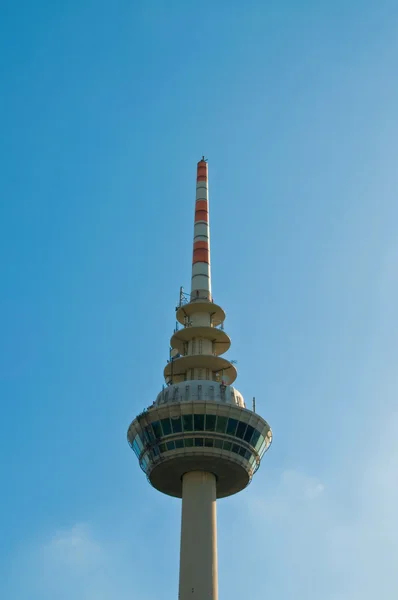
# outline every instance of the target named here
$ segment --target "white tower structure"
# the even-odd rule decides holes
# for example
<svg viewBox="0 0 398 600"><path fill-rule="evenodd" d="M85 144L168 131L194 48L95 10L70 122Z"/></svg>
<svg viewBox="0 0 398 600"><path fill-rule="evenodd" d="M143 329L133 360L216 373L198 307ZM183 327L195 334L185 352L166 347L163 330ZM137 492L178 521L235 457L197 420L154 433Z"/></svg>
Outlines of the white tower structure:
<svg viewBox="0 0 398 600"><path fill-rule="evenodd" d="M128 441L137 456L140 465L153 487L168 495L182 498L182 511L179 590L179 600L218 600L216 500L239 492L249 484L272 440L272 432L267 422L252 410L248 409L240 392L232 386L237 376L235 365L222 356L230 347L231 341L224 329L225 312L213 301L211 285L209 215L208 204L208 167L204 157L197 166L191 293L187 298L180 289L179 305L176 310L176 318L181 327L176 328L171 338L170 358L164 370L166 385L158 395L154 403L135 418L128 430Z"/></svg>

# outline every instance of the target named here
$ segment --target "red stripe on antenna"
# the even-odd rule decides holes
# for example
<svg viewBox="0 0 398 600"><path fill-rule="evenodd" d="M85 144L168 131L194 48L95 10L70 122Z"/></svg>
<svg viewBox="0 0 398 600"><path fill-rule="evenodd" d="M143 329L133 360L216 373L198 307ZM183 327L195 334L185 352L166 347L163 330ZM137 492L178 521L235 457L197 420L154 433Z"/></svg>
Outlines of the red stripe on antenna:
<svg viewBox="0 0 398 600"><path fill-rule="evenodd" d="M201 221L208 222L208 211L206 210L196 210L195 213L195 223Z"/></svg>
<svg viewBox="0 0 398 600"><path fill-rule="evenodd" d="M197 182L202 181L207 181L207 163L204 161L199 161L197 167Z"/></svg>

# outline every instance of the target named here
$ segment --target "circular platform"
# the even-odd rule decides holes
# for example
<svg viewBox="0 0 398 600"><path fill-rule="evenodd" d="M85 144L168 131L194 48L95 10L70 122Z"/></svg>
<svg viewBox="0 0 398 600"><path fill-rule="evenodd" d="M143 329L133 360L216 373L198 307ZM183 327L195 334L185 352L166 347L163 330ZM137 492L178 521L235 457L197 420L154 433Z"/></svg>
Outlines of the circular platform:
<svg viewBox="0 0 398 600"><path fill-rule="evenodd" d="M172 375L176 377L184 375L189 369L198 368L209 369L212 373L221 372L228 378L228 384L232 384L237 377L237 371L234 365L224 358L217 356L201 354L202 355L193 355L185 356L175 359L167 364L164 370L164 376L167 381Z"/></svg>
<svg viewBox="0 0 398 600"><path fill-rule="evenodd" d="M225 313L223 309L219 306L209 301L201 300L196 300L182 305L177 308L176 313L176 318L181 324L185 324L186 318L196 313L207 313L211 315L212 319L212 324L215 328L222 323L225 319Z"/></svg>
<svg viewBox="0 0 398 600"><path fill-rule="evenodd" d="M198 326L194 327L190 326L175 332L170 341L171 347L177 349L182 354L184 354L184 345L196 337L206 339L212 341L214 344L214 354L217 356L227 352L231 345L231 341L228 335L222 330L215 327Z"/></svg>
<svg viewBox="0 0 398 600"><path fill-rule="evenodd" d="M160 491L168 495L181 498L182 496L182 477L185 473L198 470L205 471L212 473L216 476L217 482L217 498L223 498L234 494L242 490L250 483L252 476L252 470L245 467L243 463L235 462L229 457L227 452L203 454L203 448L200 454L194 452L181 454L176 453L153 467L152 471L148 475L148 479L153 486Z"/></svg>
<svg viewBox="0 0 398 600"><path fill-rule="evenodd" d="M181 497L181 479L184 473L195 470L209 471L217 477L217 497L221 498L234 494L246 487L259 466L262 457L272 442L272 432L267 422L257 414L245 408L223 402L207 401L173 402L154 407L140 414L131 424L128 431L128 440L138 459L141 467L154 487L166 494L177 497Z"/></svg>

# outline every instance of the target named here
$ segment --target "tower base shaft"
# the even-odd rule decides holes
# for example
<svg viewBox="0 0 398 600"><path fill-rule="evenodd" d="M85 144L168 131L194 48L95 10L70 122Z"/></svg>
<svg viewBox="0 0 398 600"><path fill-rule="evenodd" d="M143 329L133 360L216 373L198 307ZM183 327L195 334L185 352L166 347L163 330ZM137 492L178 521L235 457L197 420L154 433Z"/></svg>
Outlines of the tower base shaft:
<svg viewBox="0 0 398 600"><path fill-rule="evenodd" d="M182 514L180 560L179 593L179 600L218 600L217 532L216 523L216 477L211 473L200 471L195 471L184 474L182 485Z"/></svg>

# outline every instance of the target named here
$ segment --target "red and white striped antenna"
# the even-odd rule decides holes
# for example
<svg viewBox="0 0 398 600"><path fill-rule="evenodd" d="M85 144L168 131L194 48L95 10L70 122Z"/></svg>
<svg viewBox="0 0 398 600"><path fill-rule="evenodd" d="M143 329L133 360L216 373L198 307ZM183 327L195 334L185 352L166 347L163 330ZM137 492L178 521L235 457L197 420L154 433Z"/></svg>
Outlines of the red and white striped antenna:
<svg viewBox="0 0 398 600"><path fill-rule="evenodd" d="M207 162L204 157L197 164L197 172L196 195L194 226L193 249L191 292L191 301L199 300L205 300L212 301L211 284L210 245L209 216L208 179L208 167Z"/></svg>

